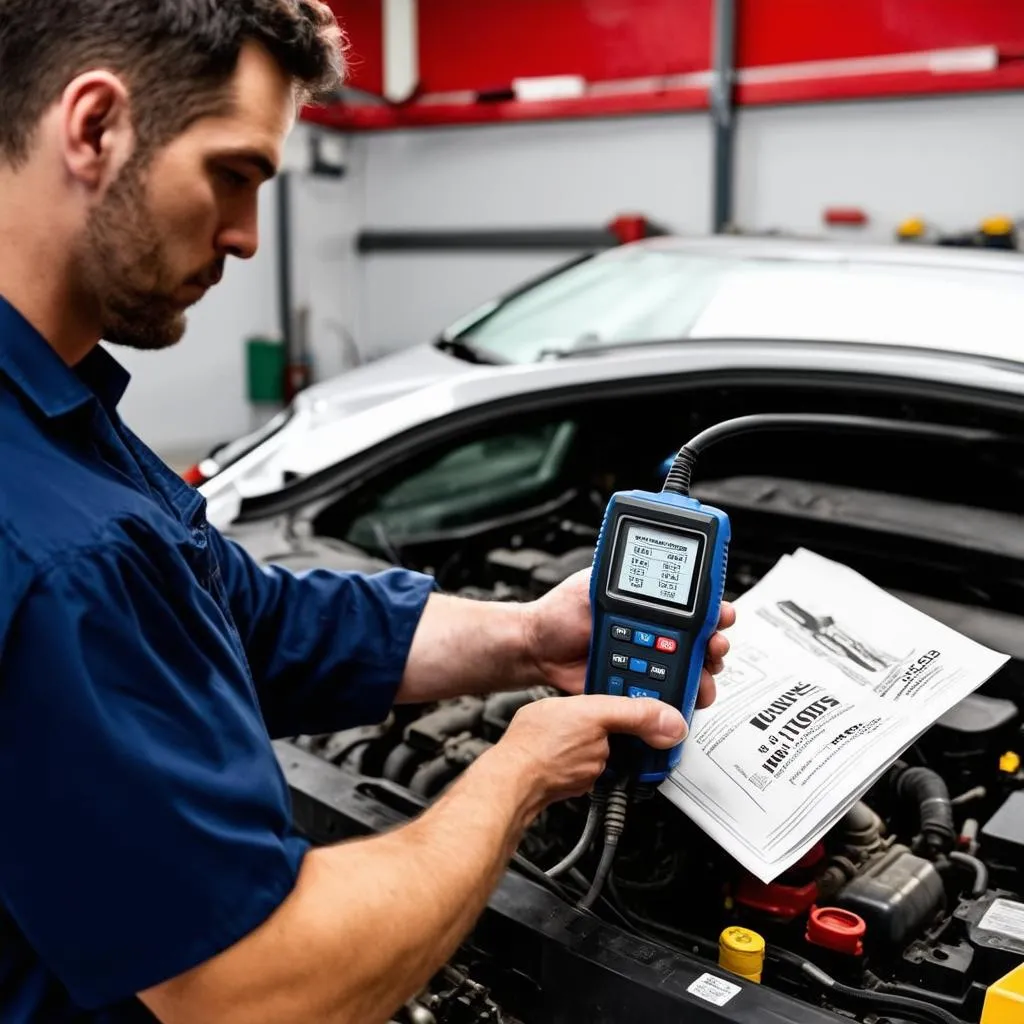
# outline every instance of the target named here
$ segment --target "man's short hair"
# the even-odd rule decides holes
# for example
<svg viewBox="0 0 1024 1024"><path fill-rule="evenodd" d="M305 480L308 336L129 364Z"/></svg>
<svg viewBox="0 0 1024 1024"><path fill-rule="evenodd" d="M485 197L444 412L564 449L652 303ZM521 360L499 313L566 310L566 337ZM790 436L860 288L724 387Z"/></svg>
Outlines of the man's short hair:
<svg viewBox="0 0 1024 1024"><path fill-rule="evenodd" d="M16 165L27 159L39 120L76 76L91 69L106 69L123 77L131 91L135 129L143 149L165 145L199 118L225 107L224 91L235 70L243 44L251 40L262 44L297 85L301 102L320 102L339 87L343 73L343 38L332 11L320 0L41 0L0 0L0 160Z"/></svg>

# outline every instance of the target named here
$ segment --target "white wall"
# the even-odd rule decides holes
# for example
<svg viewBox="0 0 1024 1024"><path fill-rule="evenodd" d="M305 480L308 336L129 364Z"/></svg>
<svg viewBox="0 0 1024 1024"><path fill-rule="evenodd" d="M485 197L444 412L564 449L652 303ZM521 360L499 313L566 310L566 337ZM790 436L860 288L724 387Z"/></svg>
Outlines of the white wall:
<svg viewBox="0 0 1024 1024"><path fill-rule="evenodd" d="M601 228L621 213L637 213L685 233L705 233L710 225L711 131L706 118L698 114L558 123L543 123L379 133L355 137L351 150L362 153L365 194L364 225L372 229L545 228L554 227ZM371 357L428 338L476 305L571 257L568 252L452 254L373 254L360 261L358 326L362 344Z"/></svg>
<svg viewBox="0 0 1024 1024"><path fill-rule="evenodd" d="M918 214L948 233L973 230L984 216L996 214L1024 217L1024 93L748 109L738 116L735 209L737 221L743 229L822 233L822 210L827 206L860 206L868 213L871 223L864 229L840 229L832 233L855 240L890 241L899 221Z"/></svg>

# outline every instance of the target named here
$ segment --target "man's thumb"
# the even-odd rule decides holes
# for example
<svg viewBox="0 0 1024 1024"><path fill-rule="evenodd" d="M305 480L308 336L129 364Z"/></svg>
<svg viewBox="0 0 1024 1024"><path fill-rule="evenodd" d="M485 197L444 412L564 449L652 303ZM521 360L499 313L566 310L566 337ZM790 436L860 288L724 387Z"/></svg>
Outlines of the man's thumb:
<svg viewBox="0 0 1024 1024"><path fill-rule="evenodd" d="M623 703L619 704L622 713L618 723L611 723L611 731L627 732L637 736L653 747L664 748L673 746L685 739L688 729L683 715L676 709L661 701L650 698L612 698Z"/></svg>

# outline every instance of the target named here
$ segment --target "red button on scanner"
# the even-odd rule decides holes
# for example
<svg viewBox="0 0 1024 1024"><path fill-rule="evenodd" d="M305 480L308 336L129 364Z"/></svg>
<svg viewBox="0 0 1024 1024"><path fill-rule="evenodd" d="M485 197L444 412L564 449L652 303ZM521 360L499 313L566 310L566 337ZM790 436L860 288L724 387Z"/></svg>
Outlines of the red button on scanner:
<svg viewBox="0 0 1024 1024"><path fill-rule="evenodd" d="M657 638L655 646L656 650L665 653L675 653L677 649L677 641L673 638L661 636Z"/></svg>

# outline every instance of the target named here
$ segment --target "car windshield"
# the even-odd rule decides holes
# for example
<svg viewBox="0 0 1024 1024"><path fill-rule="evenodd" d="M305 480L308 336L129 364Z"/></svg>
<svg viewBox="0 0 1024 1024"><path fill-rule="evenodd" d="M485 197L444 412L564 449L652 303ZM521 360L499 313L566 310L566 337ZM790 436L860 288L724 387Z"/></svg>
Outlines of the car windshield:
<svg viewBox="0 0 1024 1024"><path fill-rule="evenodd" d="M884 260L769 258L708 254L678 250L637 248L614 250L577 265L467 319L450 337L502 361L523 363L635 343L689 339L774 339L873 343L946 349L1021 360L1021 324L1024 320L1024 274L1002 264L974 269L956 265L917 265Z"/></svg>

